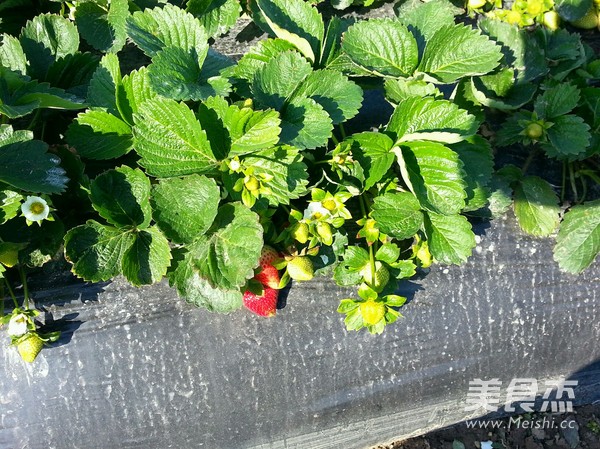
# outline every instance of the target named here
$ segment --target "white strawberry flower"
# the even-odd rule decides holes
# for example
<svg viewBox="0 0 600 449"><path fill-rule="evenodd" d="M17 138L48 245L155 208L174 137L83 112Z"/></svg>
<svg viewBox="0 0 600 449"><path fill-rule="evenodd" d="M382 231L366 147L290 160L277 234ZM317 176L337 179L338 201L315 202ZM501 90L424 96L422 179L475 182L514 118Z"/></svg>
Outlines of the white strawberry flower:
<svg viewBox="0 0 600 449"><path fill-rule="evenodd" d="M308 205L304 212L303 217L306 220L312 220L310 219L318 220L329 217L332 213L324 207L320 201L311 201Z"/></svg>
<svg viewBox="0 0 600 449"><path fill-rule="evenodd" d="M35 196L28 196L25 202L21 206L21 210L23 215L28 221L33 222L40 222L49 217L50 209L47 203L43 198Z"/></svg>
<svg viewBox="0 0 600 449"><path fill-rule="evenodd" d="M7 331L9 335L15 337L19 337L25 334L28 330L28 326L29 318L25 314L22 313L15 315L10 319Z"/></svg>

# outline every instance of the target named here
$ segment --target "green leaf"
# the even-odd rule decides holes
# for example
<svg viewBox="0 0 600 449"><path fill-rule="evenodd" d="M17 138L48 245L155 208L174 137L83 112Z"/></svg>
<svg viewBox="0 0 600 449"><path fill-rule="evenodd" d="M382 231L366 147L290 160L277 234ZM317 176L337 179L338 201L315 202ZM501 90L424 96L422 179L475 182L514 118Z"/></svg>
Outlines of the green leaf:
<svg viewBox="0 0 600 449"><path fill-rule="evenodd" d="M521 107L530 102L537 91L537 85L531 83L515 84L501 97L497 96L498 94L484 85L484 77L479 78L471 78L464 86L468 93L467 95L472 95L474 102L492 108L504 111L513 111Z"/></svg>
<svg viewBox="0 0 600 449"><path fill-rule="evenodd" d="M216 37L224 34L230 30L235 24L241 12L241 6L239 1L233 0L189 0L187 4L186 10L197 18L206 30L209 36Z"/></svg>
<svg viewBox="0 0 600 449"><path fill-rule="evenodd" d="M239 289L227 289L213 287L207 279L201 275L195 265L196 252L192 251L186 253L183 259L174 263L175 269L169 276L170 284L176 287L179 295L189 302L199 307L203 307L211 311L226 313L242 307L242 294Z"/></svg>
<svg viewBox="0 0 600 449"><path fill-rule="evenodd" d="M462 11L447 0L433 0L425 3L419 2L406 2L396 11L399 19L407 26L412 26L418 29L420 33L424 36L426 40L430 39L436 31L444 26L454 24L454 17L462 12Z"/></svg>
<svg viewBox="0 0 600 449"><path fill-rule="evenodd" d="M375 254L375 259L382 261L388 264L393 264L397 261L400 256L400 251L399 247L395 244L391 243L382 244Z"/></svg>
<svg viewBox="0 0 600 449"><path fill-rule="evenodd" d="M0 139L0 181L22 190L39 193L58 193L64 190L68 180L65 175L65 171L59 166L61 160L47 151L48 147L46 143L37 140L19 141L7 143L1 141L10 142L12 134L12 127L3 124L0 128L1 134L6 139Z"/></svg>
<svg viewBox="0 0 600 449"><path fill-rule="evenodd" d="M15 143L26 142L33 139L33 132L26 130L13 130L12 125L3 124L5 125L0 125L0 147L3 146Z"/></svg>
<svg viewBox="0 0 600 449"><path fill-rule="evenodd" d="M504 56L504 63L509 67L513 68L517 73L517 79L519 84L526 83L546 74L548 70L547 62L545 57L544 52L534 37L527 30L521 29L517 26L489 18L484 18L478 22L482 32L489 36L500 45Z"/></svg>
<svg viewBox="0 0 600 449"><path fill-rule="evenodd" d="M577 158L585 155L586 150L590 143L591 138L589 125L587 125L581 117L569 114L553 118L552 121L553 125L547 131L549 143L542 144L542 147L548 156L559 158Z"/></svg>
<svg viewBox="0 0 600 449"><path fill-rule="evenodd" d="M84 53L78 52L72 55L68 55L54 63L49 69L45 80L53 86L64 89L66 92L81 98L86 98L88 89L92 77L98 66L100 59L99 57L88 52Z"/></svg>
<svg viewBox="0 0 600 449"><path fill-rule="evenodd" d="M78 154L85 158L95 159L99 160L116 158L122 156L130 151L133 145L133 139L131 127L120 119L109 113L98 109L93 109L79 114L69 127L66 136L67 142L77 150Z"/></svg>
<svg viewBox="0 0 600 449"><path fill-rule="evenodd" d="M296 91L300 85L312 72L312 67L302 56L295 52L286 52L274 57L267 62L254 76L251 88L257 102L264 106L280 110Z"/></svg>
<svg viewBox="0 0 600 449"><path fill-rule="evenodd" d="M592 8L593 4L592 0L554 0L555 9L562 18L568 21L574 21L581 18Z"/></svg>
<svg viewBox="0 0 600 449"><path fill-rule="evenodd" d="M105 108L110 113L118 117L120 113L117 106L116 93L121 84L121 75L119 61L118 57L114 54L107 54L102 57L99 65L91 79L88 91L87 100L90 106L94 107Z"/></svg>
<svg viewBox="0 0 600 449"><path fill-rule="evenodd" d="M20 210L21 203L24 198L20 193L16 191L11 189L4 185L0 186L0 224L3 224L9 220L17 216Z"/></svg>
<svg viewBox="0 0 600 449"><path fill-rule="evenodd" d="M91 192L90 196L94 209L107 221L119 228L132 228L143 229L148 227L152 216L152 212L149 201L150 197L150 181L141 170L125 166L109 170L96 177L91 184Z"/></svg>
<svg viewBox="0 0 600 449"><path fill-rule="evenodd" d="M536 98L534 105L534 109L540 118L551 119L555 117L569 113L577 106L580 98L580 92L577 87L569 83L562 83L548 89L541 95Z"/></svg>
<svg viewBox="0 0 600 449"><path fill-rule="evenodd" d="M93 47L98 51L117 53L124 46L126 39L126 21L129 15L129 6L127 0L111 0L108 6L91 2L87 2L77 5L75 12L75 16L77 27L81 36Z"/></svg>
<svg viewBox="0 0 600 449"><path fill-rule="evenodd" d="M386 100L387 99L394 104L398 105L412 96L423 97L431 96L437 98L442 96L441 92L433 84L420 80L391 79L387 79L384 84Z"/></svg>
<svg viewBox="0 0 600 449"><path fill-rule="evenodd" d="M466 182L467 202L466 210L475 210L485 206L488 200L488 192L487 187L491 181L494 168L492 149L488 141L478 135L476 135L465 141L452 145L452 148L458 155L463 164L463 169L466 175L464 178Z"/></svg>
<svg viewBox="0 0 600 449"><path fill-rule="evenodd" d="M402 149L394 150L400 161L405 165L408 179L413 191L423 208L433 212L449 215L459 213L465 206L466 190L467 186L463 178L463 164L457 153L439 143L419 141L403 143Z"/></svg>
<svg viewBox="0 0 600 449"><path fill-rule="evenodd" d="M281 115L282 123L281 142L296 146L301 149L312 149L320 146L324 146L331 135L333 129L333 125L330 117L320 104L309 98L299 98L291 101L285 108Z"/></svg>
<svg viewBox="0 0 600 449"><path fill-rule="evenodd" d="M558 262L561 269L574 274L580 273L592 263L600 251L600 200L595 200L579 205L573 207L566 213L560 226L556 245L554 249L554 259Z"/></svg>
<svg viewBox="0 0 600 449"><path fill-rule="evenodd" d="M165 4L164 6L133 13L127 20L127 31L129 36L140 49L147 55L152 58L161 50L166 47L177 47L184 50L195 49L198 56L199 64L203 61L208 51L208 35L198 19L181 9L171 4Z"/></svg>
<svg viewBox="0 0 600 449"><path fill-rule="evenodd" d="M399 192L397 193L387 193L381 196L375 197L371 210L371 216L376 220L378 229L384 233L401 240L411 238L418 232L423 223L423 214L418 200L411 192Z"/></svg>
<svg viewBox="0 0 600 449"><path fill-rule="evenodd" d="M161 280L166 273L171 261L171 254L168 240L165 237L156 227L151 227L135 233L135 238L132 245L124 252L122 262L122 271L124 275L132 285L137 286L152 284Z"/></svg>
<svg viewBox="0 0 600 449"><path fill-rule="evenodd" d="M94 220L89 220L86 224L70 229L65 236L65 258L74 265L72 269L73 273L87 281L95 282L106 281L120 274L124 255L134 242L135 238L132 233L122 231L112 227L102 225Z"/></svg>
<svg viewBox="0 0 600 449"><path fill-rule="evenodd" d="M302 162L302 157L298 149L290 146L280 146L276 148L269 148L253 154L251 156L244 158L244 164L254 168L254 176L266 175L273 178L265 184L271 191L260 194L267 199L272 207L281 204L289 204L291 200L296 199L305 194L307 190L308 178L307 166Z"/></svg>
<svg viewBox="0 0 600 449"><path fill-rule="evenodd" d="M195 173L201 174L214 171L218 164L205 133L202 129L194 114L185 104L157 97L143 103L134 117L135 125L133 129L135 151L141 156L140 164L153 176L166 177L180 176Z"/></svg>
<svg viewBox="0 0 600 449"><path fill-rule="evenodd" d="M0 47L0 65L1 65L15 72L19 72L23 75L27 75L27 67L28 61L19 40L11 35L3 34L2 37L2 44Z"/></svg>
<svg viewBox="0 0 600 449"><path fill-rule="evenodd" d="M360 302L356 301L352 299L343 299L338 307L337 312L345 314L350 312L356 309L360 306Z"/></svg>
<svg viewBox="0 0 600 449"><path fill-rule="evenodd" d="M152 89L150 79L148 75L148 71L146 67L141 68L133 71L123 77L121 85L122 88L117 90L117 94L119 102L119 111L124 121L133 127L133 114L138 112L140 105L147 100L156 97L157 93Z"/></svg>
<svg viewBox="0 0 600 449"><path fill-rule="evenodd" d="M201 123L207 118L211 110L215 113L222 126L226 128L227 149L223 154L231 156L251 153L274 146L278 142L281 131L279 114L274 110L255 111L250 108L230 105L221 97L212 97L202 105L208 108L200 107L198 115ZM213 138L209 135L210 141L214 142ZM206 126L207 132L211 131Z"/></svg>
<svg viewBox="0 0 600 449"><path fill-rule="evenodd" d="M37 16L28 22L22 30L19 40L29 63L29 74L36 79L44 79L49 67L57 60L70 54L74 54L79 49L79 36L76 26L66 18L55 14L43 14Z"/></svg>
<svg viewBox="0 0 600 449"><path fill-rule="evenodd" d="M513 203L513 191L511 188L509 183L503 179L497 176L493 176L490 186L491 192L489 196L487 209L489 210L489 217L494 218L498 218L505 214Z"/></svg>
<svg viewBox="0 0 600 449"><path fill-rule="evenodd" d="M328 22L324 41L322 45L321 58L321 62L320 66L327 67L335 60L342 55L341 45L342 41L342 35L354 21L352 18L341 18L334 15Z"/></svg>
<svg viewBox="0 0 600 449"><path fill-rule="evenodd" d="M391 19L372 19L368 21L360 21L348 28L343 37L342 48L354 63L377 75L399 77L407 77L412 75L418 64L418 50L417 43L410 31L400 21Z"/></svg>
<svg viewBox="0 0 600 449"><path fill-rule="evenodd" d="M514 189L514 211L520 226L526 233L536 236L547 236L553 233L558 226L560 209L558 205L559 201L556 194L548 182L536 176L527 176L517 183Z"/></svg>
<svg viewBox="0 0 600 449"><path fill-rule="evenodd" d="M53 258L57 260L59 250L63 242L63 238L65 234L64 226L58 217L54 221L44 220L38 225L28 226L25 221L21 219L9 221L0 227L0 234L2 240L14 243L22 243L24 248L19 250L19 263L24 267L40 267Z"/></svg>
<svg viewBox="0 0 600 449"><path fill-rule="evenodd" d="M321 44L324 37L324 22L317 9L309 3L302 0L258 0L250 4L255 22L266 32L273 36L286 40L292 44L308 59L312 62L318 62L320 55Z"/></svg>
<svg viewBox="0 0 600 449"><path fill-rule="evenodd" d="M374 132L362 132L364 133L354 134L351 138L352 150L352 155L360 164L365 174L364 191L370 189L375 183L379 182L388 171L392 165L395 159L395 154L391 151L394 144L393 140L385 134Z"/></svg>
<svg viewBox="0 0 600 449"><path fill-rule="evenodd" d="M220 199L220 191L215 181L206 177L197 175L191 175L183 178L163 179L153 187L152 196L152 204L154 212L154 217L159 227L171 241L181 244L190 243L203 234L210 228L216 216Z"/></svg>
<svg viewBox="0 0 600 449"><path fill-rule="evenodd" d="M395 133L400 143L415 140L430 140L451 143L458 142L474 134L477 130L479 124L476 117L447 100L438 100L428 97L424 98L410 97L397 106L387 126L387 130Z"/></svg>
<svg viewBox="0 0 600 449"><path fill-rule="evenodd" d="M486 74L497 67L502 56L500 48L486 36L468 26L456 24L440 28L427 43L423 56L419 65L418 70L431 76L443 83L452 83L463 77Z"/></svg>
<svg viewBox="0 0 600 449"><path fill-rule="evenodd" d="M184 49L177 47L167 47L155 54L152 64L147 68L152 88L159 94L171 99L201 101L213 95L227 95L231 87L228 81L223 78L221 84L214 84L211 79L204 76L200 65L201 61L196 48Z"/></svg>
<svg viewBox="0 0 600 449"><path fill-rule="evenodd" d="M581 55L581 40L580 35L575 33L571 34L566 29L559 29L551 33L538 33L536 36L542 48L546 58L552 62L551 69L551 73L556 75L567 68L571 69L580 65L577 62ZM566 63L562 68L560 63ZM571 65L576 62L575 66Z"/></svg>
<svg viewBox="0 0 600 449"><path fill-rule="evenodd" d="M472 252L472 250L476 245L475 236L472 231L471 225L465 217L461 215L442 215L429 212L425 218L425 230L431 253L438 262L445 264L454 264L459 265L465 262Z"/></svg>
<svg viewBox="0 0 600 449"><path fill-rule="evenodd" d="M21 77L15 73L7 73L5 68L0 67L0 113L5 115L10 118L16 118L24 116L39 108L47 108L72 110L81 109L85 107L81 100L65 92L61 89L52 87L47 83L38 84L38 81L26 81L26 77L18 81L13 76Z"/></svg>
<svg viewBox="0 0 600 449"><path fill-rule="evenodd" d="M256 214L240 203L229 203L220 207L211 230L208 234L200 236L190 248L195 254L194 263L201 276L208 280L213 287L227 289L240 288L246 281L254 276L254 269L258 263L263 244L263 229Z"/></svg>
<svg viewBox="0 0 600 449"><path fill-rule="evenodd" d="M600 125L600 88L589 87L582 89L581 94L582 92L581 105L583 109L582 115L589 118L586 122L590 124L594 128L598 128Z"/></svg>
<svg viewBox="0 0 600 449"><path fill-rule="evenodd" d="M319 103L330 116L334 125L341 123L352 118L357 115L362 103L363 96L362 90L359 86L337 71L327 70L318 70L309 74L294 93L292 98L308 97Z"/></svg>
<svg viewBox="0 0 600 449"><path fill-rule="evenodd" d="M236 77L250 81L254 78L255 74L270 60L276 56L294 49L295 47L287 41L282 39L266 39L260 41L246 53L240 59L234 69L234 73Z"/></svg>

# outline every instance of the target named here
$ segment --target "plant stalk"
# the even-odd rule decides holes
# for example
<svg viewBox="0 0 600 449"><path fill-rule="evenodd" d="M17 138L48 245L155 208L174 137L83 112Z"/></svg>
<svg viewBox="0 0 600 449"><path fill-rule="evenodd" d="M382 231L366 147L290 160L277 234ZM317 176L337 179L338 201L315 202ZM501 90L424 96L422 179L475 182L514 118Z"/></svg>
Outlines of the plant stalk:
<svg viewBox="0 0 600 449"><path fill-rule="evenodd" d="M573 192L574 198L574 202L576 203L580 202L578 200L578 190L576 184L575 176L572 162L568 162L569 175L571 188Z"/></svg>
<svg viewBox="0 0 600 449"><path fill-rule="evenodd" d="M19 265L19 271L23 287L24 301L24 305L25 309L29 309L29 295L26 276L23 267Z"/></svg>
<svg viewBox="0 0 600 449"><path fill-rule="evenodd" d="M18 308L19 306L15 295L11 287L7 278L6 277L4 278L7 289L13 301L15 308Z"/></svg>

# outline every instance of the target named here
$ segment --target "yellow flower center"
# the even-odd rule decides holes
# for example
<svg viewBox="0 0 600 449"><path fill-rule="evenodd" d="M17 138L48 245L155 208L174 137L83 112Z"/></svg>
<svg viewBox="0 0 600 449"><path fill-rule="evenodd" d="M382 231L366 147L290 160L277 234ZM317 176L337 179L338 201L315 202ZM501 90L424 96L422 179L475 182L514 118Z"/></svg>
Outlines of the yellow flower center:
<svg viewBox="0 0 600 449"><path fill-rule="evenodd" d="M43 213L45 209L45 205L43 203L39 202L33 202L30 207L30 210L32 213L37 215Z"/></svg>

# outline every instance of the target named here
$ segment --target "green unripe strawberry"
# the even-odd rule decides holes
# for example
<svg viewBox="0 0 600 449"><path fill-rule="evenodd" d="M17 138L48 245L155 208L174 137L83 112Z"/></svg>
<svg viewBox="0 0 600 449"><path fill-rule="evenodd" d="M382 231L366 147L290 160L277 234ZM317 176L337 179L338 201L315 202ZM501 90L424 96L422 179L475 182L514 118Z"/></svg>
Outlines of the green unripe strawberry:
<svg viewBox="0 0 600 449"><path fill-rule="evenodd" d="M467 5L469 9L477 9L481 8L486 5L487 1L485 0L468 0Z"/></svg>
<svg viewBox="0 0 600 449"><path fill-rule="evenodd" d="M377 261L375 264L375 269L376 269L374 277L369 263L361 272L366 283L377 292L381 292L385 287L389 281L390 277L389 271L387 269L381 262Z"/></svg>
<svg viewBox="0 0 600 449"><path fill-rule="evenodd" d="M306 281L311 280L314 276L314 269L313 264L309 257L303 256L297 256L289 261L287 267L287 271L290 277L291 278L298 281Z"/></svg>
<svg viewBox="0 0 600 449"><path fill-rule="evenodd" d="M324 208L330 211L333 211L336 207L336 203L334 199L330 198L323 200L322 204Z"/></svg>
<svg viewBox="0 0 600 449"><path fill-rule="evenodd" d="M331 245L333 242L333 236L330 224L325 222L318 222L316 226L317 234L321 237L322 241L325 245Z"/></svg>
<svg viewBox="0 0 600 449"><path fill-rule="evenodd" d="M515 25L520 25L523 18L521 12L513 10L509 10L507 14L505 19L507 23Z"/></svg>
<svg viewBox="0 0 600 449"><path fill-rule="evenodd" d="M539 139L543 134L544 128L538 123L529 123L525 130L525 133L528 138L535 140Z"/></svg>
<svg viewBox="0 0 600 449"><path fill-rule="evenodd" d="M583 29L592 29L598 26L598 15L596 10L593 6L586 14L586 15L579 19L570 23L574 26Z"/></svg>
<svg viewBox="0 0 600 449"><path fill-rule="evenodd" d="M416 253L416 257L419 261L422 268L427 268L431 266L433 262L433 258L429 250L428 245L425 240L418 249Z"/></svg>
<svg viewBox="0 0 600 449"><path fill-rule="evenodd" d="M369 300L368 301L362 302L359 307L363 320L364 324L369 325L375 325L381 321L385 316L386 311L386 307L384 303L379 301Z"/></svg>
<svg viewBox="0 0 600 449"><path fill-rule="evenodd" d="M260 183L256 177L250 177L249 179L244 182L246 189L252 192L258 190L260 187Z"/></svg>
<svg viewBox="0 0 600 449"><path fill-rule="evenodd" d="M543 23L548 29L552 30L556 30L559 28L561 20L559 14L554 11L548 11L544 13L543 18Z"/></svg>
<svg viewBox="0 0 600 449"><path fill-rule="evenodd" d="M17 348L22 358L25 362L32 363L35 359L41 350L45 342L35 333L32 332L27 334L22 338L21 338L17 344Z"/></svg>
<svg viewBox="0 0 600 449"><path fill-rule="evenodd" d="M302 222L298 222L294 227L292 231L292 237L297 241L302 244L306 243L308 241L309 237L309 228L307 224Z"/></svg>

